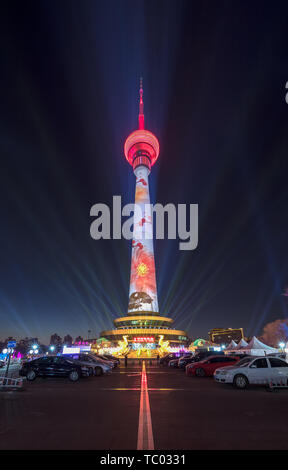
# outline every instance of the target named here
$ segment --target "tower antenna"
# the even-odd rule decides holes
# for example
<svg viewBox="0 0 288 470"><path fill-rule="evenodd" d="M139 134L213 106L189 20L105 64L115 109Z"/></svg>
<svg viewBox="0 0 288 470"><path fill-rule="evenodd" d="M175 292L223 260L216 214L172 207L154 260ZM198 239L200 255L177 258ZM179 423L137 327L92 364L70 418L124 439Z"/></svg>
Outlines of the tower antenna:
<svg viewBox="0 0 288 470"><path fill-rule="evenodd" d="M143 92L143 79L144 78L140 77L140 86L139 93L140 97L139 104L139 113L138 117L139 129L144 129L144 111Z"/></svg>

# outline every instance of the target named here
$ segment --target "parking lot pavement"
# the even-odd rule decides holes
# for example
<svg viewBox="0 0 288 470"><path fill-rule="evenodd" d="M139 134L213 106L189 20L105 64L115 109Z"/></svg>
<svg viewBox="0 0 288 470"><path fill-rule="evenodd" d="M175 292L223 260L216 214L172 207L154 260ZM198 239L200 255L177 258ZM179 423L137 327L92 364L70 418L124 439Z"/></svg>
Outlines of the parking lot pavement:
<svg viewBox="0 0 288 470"><path fill-rule="evenodd" d="M138 419L139 410L140 368L132 369L114 371L108 376L85 378L74 384L67 379L39 378L30 383L26 381L23 392L0 392L0 408L1 412L0 427L0 449L135 449L137 441Z"/></svg>
<svg viewBox="0 0 288 470"><path fill-rule="evenodd" d="M231 386L214 383L213 378L187 377L183 371L164 368L155 374L153 369L147 371L151 412L155 449L281 449L288 449L287 435L288 429L288 423L285 417L288 407L288 389L283 389L272 393L261 387L252 387L246 390L236 390Z"/></svg>
<svg viewBox="0 0 288 470"><path fill-rule="evenodd" d="M0 392L0 449L136 449L137 445L141 388L141 365L137 362L134 366L124 367L114 370L110 376L86 378L74 383L66 379L37 379L33 383L25 382L24 392ZM288 449L287 437L288 425L286 417L288 393L286 389L271 394L263 388L253 388L246 390L236 390L229 386L214 383L212 378L187 377L182 371L154 366L146 366L148 392L155 450L175 449Z"/></svg>

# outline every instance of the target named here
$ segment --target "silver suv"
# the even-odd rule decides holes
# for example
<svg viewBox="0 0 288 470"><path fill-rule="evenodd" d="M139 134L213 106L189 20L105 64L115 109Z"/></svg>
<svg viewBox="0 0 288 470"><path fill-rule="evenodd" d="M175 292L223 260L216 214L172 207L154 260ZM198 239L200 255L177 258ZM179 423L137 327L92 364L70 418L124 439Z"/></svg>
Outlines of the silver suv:
<svg viewBox="0 0 288 470"><path fill-rule="evenodd" d="M94 355L82 353L79 353L75 354L64 354L63 357L68 357L75 360L81 364L87 366L90 370L91 368L90 375L99 376L110 373L112 368L112 367L108 362L107 364L103 361L94 356Z"/></svg>

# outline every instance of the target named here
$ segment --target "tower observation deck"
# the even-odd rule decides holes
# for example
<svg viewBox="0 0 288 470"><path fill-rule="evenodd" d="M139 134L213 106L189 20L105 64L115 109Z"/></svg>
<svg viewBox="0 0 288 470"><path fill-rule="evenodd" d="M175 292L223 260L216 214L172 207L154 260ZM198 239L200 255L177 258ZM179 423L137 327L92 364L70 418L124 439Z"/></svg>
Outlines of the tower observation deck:
<svg viewBox="0 0 288 470"><path fill-rule="evenodd" d="M132 132L127 138L124 145L124 153L127 160L132 167L136 178L135 203L142 211L134 211L130 282L128 311L126 315L114 320L115 329L108 331L103 331L100 335L113 342L123 341L124 335L128 342L130 350L142 350L151 354L157 353L159 345L164 341L168 341L171 346L187 346L188 337L185 331L172 329L173 319L160 315L158 305L154 255L152 217L149 189L149 175L153 166L158 158L160 149L157 137L144 127L144 110L142 78L140 84L140 93L138 123L138 129Z"/></svg>

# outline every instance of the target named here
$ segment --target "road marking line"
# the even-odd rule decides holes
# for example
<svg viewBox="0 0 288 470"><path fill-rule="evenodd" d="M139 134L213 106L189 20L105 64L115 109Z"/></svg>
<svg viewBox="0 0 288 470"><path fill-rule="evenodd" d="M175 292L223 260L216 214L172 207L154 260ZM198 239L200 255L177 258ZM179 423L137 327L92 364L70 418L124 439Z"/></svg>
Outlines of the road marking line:
<svg viewBox="0 0 288 470"><path fill-rule="evenodd" d="M140 388L136 388L138 387L132 388L119 388L116 387L112 388L98 388L94 391L96 392L99 391L139 391L142 389Z"/></svg>
<svg viewBox="0 0 288 470"><path fill-rule="evenodd" d="M94 390L95 393L99 391L141 391L141 388L137 387L133 388L124 388L114 387L106 388L101 387ZM189 389L185 388L181 389L171 388L147 388L148 393L150 391L177 391L198 392L201 390L199 389ZM45 388L46 392L48 390L50 391L54 389L52 388Z"/></svg>
<svg viewBox="0 0 288 470"><path fill-rule="evenodd" d="M147 376L146 372L145 361L143 360L142 369L140 400L139 422L138 429L138 435L137 450L154 450L154 441L153 436L151 415L150 408L149 397L147 383Z"/></svg>
<svg viewBox="0 0 288 470"><path fill-rule="evenodd" d="M194 391L195 389L178 388L149 388L148 391Z"/></svg>

